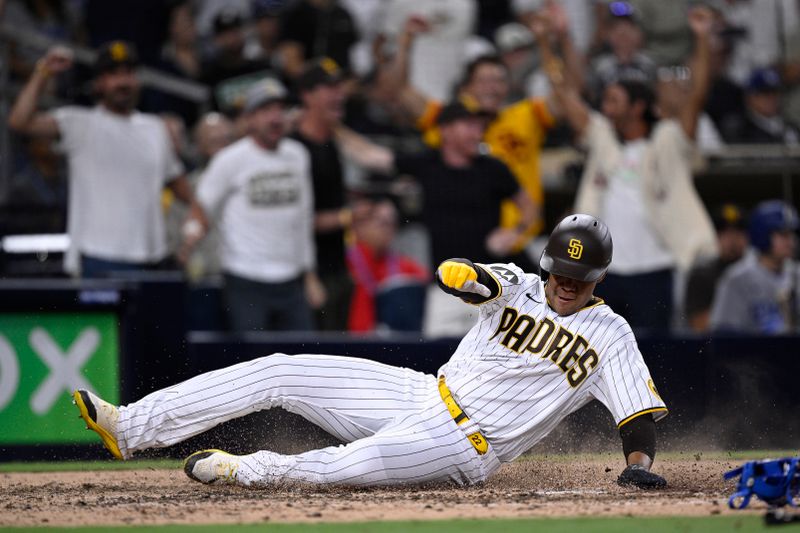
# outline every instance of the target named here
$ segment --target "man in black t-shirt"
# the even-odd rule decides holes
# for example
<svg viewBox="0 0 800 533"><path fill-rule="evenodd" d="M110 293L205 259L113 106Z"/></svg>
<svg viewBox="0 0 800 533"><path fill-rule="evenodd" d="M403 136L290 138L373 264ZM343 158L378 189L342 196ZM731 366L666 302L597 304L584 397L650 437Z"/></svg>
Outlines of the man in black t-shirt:
<svg viewBox="0 0 800 533"><path fill-rule="evenodd" d="M342 70L332 59L324 58L309 64L297 80L303 111L296 131L290 136L301 142L309 150L314 193L315 226L318 274L326 293L325 302L317 312L317 325L320 330L346 330L353 285L347 269L345 255L345 232L351 218L346 199L342 165L334 133L343 116L344 99Z"/></svg>
<svg viewBox="0 0 800 533"><path fill-rule="evenodd" d="M395 168L399 174L412 176L418 180L423 192L422 221L428 231L430 240L430 267L433 271L445 259L459 256L474 258L479 262L496 262L506 258L508 250L501 242L493 248L490 239L505 236L500 233L498 228L500 205L503 200L514 196L520 187L506 166L497 159L484 155L448 157L442 151L432 150L416 155L395 157ZM465 142L468 138L483 130L478 121L461 121L457 142ZM475 143L476 147L480 141L479 136Z"/></svg>
<svg viewBox="0 0 800 533"><path fill-rule="evenodd" d="M411 175L419 182L423 192L422 220L430 236L430 267L434 271L440 262L450 257L468 257L487 263L516 261L508 255L535 217L535 208L525 191L521 189L505 164L495 158L481 153L481 142L488 117L460 102L455 102L444 107L438 118L442 141L439 149L412 156L397 155L344 128L337 129L337 135L344 152L358 164L374 170ZM434 287L429 292L424 330L427 336L456 335L465 333L476 320L475 308L452 298L441 298L442 292ZM522 220L517 228L500 228L500 205L504 199L512 199L520 209Z"/></svg>

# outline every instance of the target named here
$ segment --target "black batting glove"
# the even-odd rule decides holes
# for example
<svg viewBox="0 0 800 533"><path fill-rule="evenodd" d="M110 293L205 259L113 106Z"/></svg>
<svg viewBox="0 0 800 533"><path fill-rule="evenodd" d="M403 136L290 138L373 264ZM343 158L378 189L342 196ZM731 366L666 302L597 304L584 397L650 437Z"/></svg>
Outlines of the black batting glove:
<svg viewBox="0 0 800 533"><path fill-rule="evenodd" d="M647 470L644 466L637 464L631 464L626 467L617 479L618 484L625 487L634 486L643 489L660 489L667 487L667 481L662 477Z"/></svg>

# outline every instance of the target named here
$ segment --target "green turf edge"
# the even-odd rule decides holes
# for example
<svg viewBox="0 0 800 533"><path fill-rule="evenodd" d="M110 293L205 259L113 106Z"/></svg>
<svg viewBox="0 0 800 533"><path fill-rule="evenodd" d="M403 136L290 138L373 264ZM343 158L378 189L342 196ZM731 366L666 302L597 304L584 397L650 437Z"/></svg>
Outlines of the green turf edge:
<svg viewBox="0 0 800 533"><path fill-rule="evenodd" d="M128 526L113 528L134 531L156 531L160 533L196 533L226 530L248 531L255 530L293 533L303 531L315 533L365 533L369 532L384 533L465 533L489 532L518 533L536 531L546 531L550 533L606 533L623 531L657 533L677 532L686 533L720 533L734 531L757 531L768 530L762 517L749 514L738 516L618 518L559 518L429 521L295 524L272 524L268 523L252 524L140 526ZM53 532L53 528L32 527L28 528L5 528L4 532L31 533L41 531ZM78 527L60 529L72 532L93 532L111 529L107 527ZM780 528L781 533L800 529L791 525Z"/></svg>
<svg viewBox="0 0 800 533"><path fill-rule="evenodd" d="M109 470L167 469L178 469L182 467L182 461L169 459L153 459L121 461L111 460L101 461L70 461L48 462L16 462L0 463L0 473L17 472L53 472L76 471Z"/></svg>

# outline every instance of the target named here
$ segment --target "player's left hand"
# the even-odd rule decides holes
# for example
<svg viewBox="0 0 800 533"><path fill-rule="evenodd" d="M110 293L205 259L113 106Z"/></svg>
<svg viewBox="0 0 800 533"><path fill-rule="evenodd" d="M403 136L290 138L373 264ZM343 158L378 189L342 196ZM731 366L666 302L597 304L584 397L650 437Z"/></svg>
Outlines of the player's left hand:
<svg viewBox="0 0 800 533"><path fill-rule="evenodd" d="M634 486L643 489L658 489L667 487L667 481L662 477L649 471L643 466L639 464L631 464L626 467L617 479L617 483L621 486Z"/></svg>
<svg viewBox="0 0 800 533"><path fill-rule="evenodd" d="M437 270L437 278L447 287L462 292L467 292L477 294L484 297L489 297L491 293L490 289L477 281L478 276L476 271L471 267L464 263L453 261L443 261Z"/></svg>

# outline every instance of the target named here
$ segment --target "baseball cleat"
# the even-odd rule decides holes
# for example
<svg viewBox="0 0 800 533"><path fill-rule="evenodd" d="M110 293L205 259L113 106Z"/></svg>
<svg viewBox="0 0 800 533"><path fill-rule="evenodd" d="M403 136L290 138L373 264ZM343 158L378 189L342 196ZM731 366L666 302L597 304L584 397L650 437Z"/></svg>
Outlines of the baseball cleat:
<svg viewBox="0 0 800 533"><path fill-rule="evenodd" d="M115 458L120 460L124 459L118 445L117 436L117 428L119 417L119 411L117 407L103 400L89 391L80 389L73 392L74 403L79 409L81 418L87 423L87 428L96 432L101 438L105 446Z"/></svg>
<svg viewBox="0 0 800 533"><path fill-rule="evenodd" d="M184 463L184 471L188 477L196 481L206 484L231 484L236 483L236 475L239 465L239 457L217 449L210 449L196 452L187 458Z"/></svg>

